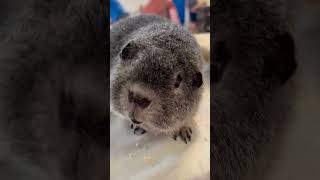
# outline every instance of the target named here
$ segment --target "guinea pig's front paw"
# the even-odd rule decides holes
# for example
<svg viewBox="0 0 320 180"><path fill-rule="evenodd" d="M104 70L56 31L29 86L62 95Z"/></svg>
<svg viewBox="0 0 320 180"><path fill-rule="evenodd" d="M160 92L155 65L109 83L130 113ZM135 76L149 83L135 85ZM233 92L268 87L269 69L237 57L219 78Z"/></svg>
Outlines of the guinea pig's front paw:
<svg viewBox="0 0 320 180"><path fill-rule="evenodd" d="M190 143L191 139L192 129L190 127L182 126L184 127L180 128L180 130L174 133L173 138L175 140L176 140L178 136L187 144L189 140Z"/></svg>
<svg viewBox="0 0 320 180"><path fill-rule="evenodd" d="M133 133L136 135L141 135L146 133L146 130L136 125L132 124L131 125L131 129L133 129Z"/></svg>

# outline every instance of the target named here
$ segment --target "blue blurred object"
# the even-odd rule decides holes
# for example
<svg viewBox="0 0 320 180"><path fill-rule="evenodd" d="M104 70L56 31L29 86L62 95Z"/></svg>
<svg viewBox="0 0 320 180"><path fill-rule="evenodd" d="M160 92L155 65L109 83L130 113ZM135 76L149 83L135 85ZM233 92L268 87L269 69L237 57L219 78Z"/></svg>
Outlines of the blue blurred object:
<svg viewBox="0 0 320 180"><path fill-rule="evenodd" d="M174 3L178 12L179 17L180 19L180 23L183 24L184 24L185 20L185 0L173 0Z"/></svg>
<svg viewBox="0 0 320 180"><path fill-rule="evenodd" d="M118 0L110 0L110 13L111 21L114 22L118 21L120 18L127 15L126 11L124 9Z"/></svg>

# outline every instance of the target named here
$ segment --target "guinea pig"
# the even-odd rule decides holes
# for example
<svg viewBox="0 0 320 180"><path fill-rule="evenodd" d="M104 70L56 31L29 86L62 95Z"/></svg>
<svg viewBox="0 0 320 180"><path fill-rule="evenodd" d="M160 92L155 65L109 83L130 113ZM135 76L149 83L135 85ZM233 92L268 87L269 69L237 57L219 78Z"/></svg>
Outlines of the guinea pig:
<svg viewBox="0 0 320 180"><path fill-rule="evenodd" d="M148 15L142 15L124 19L113 25L110 31L110 55L111 65L110 69L111 75L111 90L110 95L112 111L122 116L131 121L134 125L134 132L140 131L142 134L147 131L153 134L157 134L162 133L172 135L175 140L178 135L186 142L191 139L192 128L191 121L197 110L201 96L203 83L201 70L202 60L201 49L192 35L182 27L158 16Z"/></svg>

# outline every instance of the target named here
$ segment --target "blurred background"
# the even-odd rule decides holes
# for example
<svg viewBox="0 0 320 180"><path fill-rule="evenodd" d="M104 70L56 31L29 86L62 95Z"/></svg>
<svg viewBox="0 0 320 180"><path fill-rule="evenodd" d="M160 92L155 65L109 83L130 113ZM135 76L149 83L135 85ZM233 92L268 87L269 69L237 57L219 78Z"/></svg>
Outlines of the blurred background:
<svg viewBox="0 0 320 180"><path fill-rule="evenodd" d="M165 17L176 23L186 27L193 32L210 32L210 0L133 0L110 0L110 24L114 23L123 18L134 15L143 14L154 14Z"/></svg>
<svg viewBox="0 0 320 180"><path fill-rule="evenodd" d="M288 126L283 143L283 147L278 157L274 160L275 162L267 179L270 180L320 180L320 174L320 101L320 33L320 0L288 0L294 9L292 12L293 18L293 28L296 44L296 55L298 63L298 69L294 77L295 98L292 109L291 122Z"/></svg>

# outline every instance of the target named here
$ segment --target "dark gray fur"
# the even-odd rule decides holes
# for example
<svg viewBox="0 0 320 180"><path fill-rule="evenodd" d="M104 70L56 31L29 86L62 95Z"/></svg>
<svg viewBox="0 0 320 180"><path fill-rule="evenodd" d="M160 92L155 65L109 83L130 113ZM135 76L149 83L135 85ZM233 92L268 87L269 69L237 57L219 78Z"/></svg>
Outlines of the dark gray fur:
<svg viewBox="0 0 320 180"><path fill-rule="evenodd" d="M8 180L41 180L45 179L56 180L104 180L109 178L105 170L109 168L106 163L108 155L107 139L108 125L106 107L106 91L108 82L105 75L108 71L106 67L108 55L107 27L103 27L104 22L109 20L103 17L99 1L83 0L59 0L55 1L43 0L34 0L23 3L23 8L15 16L13 11L6 22L5 33L6 37L0 40L0 48L0 178Z"/></svg>
<svg viewBox="0 0 320 180"><path fill-rule="evenodd" d="M286 15L288 14L284 2L280 0L267 1L263 0L223 0L221 1L214 1L213 6L212 28L213 38L212 48L213 54L212 70L213 77L211 87L213 88L211 98L212 107L211 128L211 143L212 179L220 180L263 179L266 175L267 169L275 156L270 156L276 151L281 140L281 135L289 119L288 114L290 95L281 93L287 88L287 83L294 73L296 68L294 41L291 35Z"/></svg>
<svg viewBox="0 0 320 180"><path fill-rule="evenodd" d="M111 105L114 111L122 115L128 119L135 119L143 123L138 125L151 133L160 133L173 134L177 133L188 124L197 110L198 105L201 95L202 85L201 65L202 57L199 46L196 41L190 33L178 25L172 23L163 18L150 15L143 15L125 19L117 23L111 28L110 37L111 81ZM150 100L151 104L145 109L139 108L133 103L128 103L128 91L133 91L134 95L138 95ZM178 74L181 76L182 80L178 88L174 87ZM129 57L123 56L123 51L128 51L127 47L130 47Z"/></svg>

